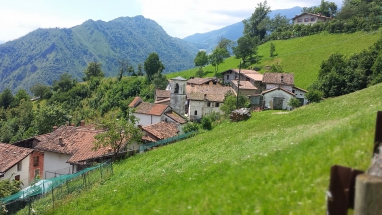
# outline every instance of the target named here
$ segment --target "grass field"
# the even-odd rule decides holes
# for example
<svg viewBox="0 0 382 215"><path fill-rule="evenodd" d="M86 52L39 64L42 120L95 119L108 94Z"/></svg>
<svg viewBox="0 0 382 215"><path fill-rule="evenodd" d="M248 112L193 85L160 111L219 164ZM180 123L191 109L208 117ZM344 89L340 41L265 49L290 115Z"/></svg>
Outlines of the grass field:
<svg viewBox="0 0 382 215"><path fill-rule="evenodd" d="M54 214L228 214L325 214L325 194L329 181L330 166L337 164L365 170L369 166L372 151L376 114L377 110L382 110L382 83L364 90L336 98L327 99L321 103L308 105L290 112L266 111L255 113L245 122L233 123L225 121L209 132L203 132L192 138L169 145L129 158L114 165L114 176L109 180L86 191L73 195L57 204Z"/></svg>
<svg viewBox="0 0 382 215"><path fill-rule="evenodd" d="M358 32L350 34L335 34L323 33L315 35L287 40L282 40L272 41L275 45L276 49L275 53L276 57L269 57L270 41L260 46L259 45L258 53L261 59L257 66L265 67L274 64L279 63L285 72L294 73L295 77L295 85L306 89L312 82L316 80L320 66L323 61L328 59L331 54L338 53L349 56L354 53L358 53L374 44L381 36L381 30L374 32ZM232 57L219 66L219 72L227 70L231 68L238 68L239 60ZM171 78L179 76L189 78L190 76L194 76L197 69L194 68L189 70L168 74L167 77ZM214 68L210 65L203 68L207 76L214 76ZM265 72L264 68L259 72Z"/></svg>

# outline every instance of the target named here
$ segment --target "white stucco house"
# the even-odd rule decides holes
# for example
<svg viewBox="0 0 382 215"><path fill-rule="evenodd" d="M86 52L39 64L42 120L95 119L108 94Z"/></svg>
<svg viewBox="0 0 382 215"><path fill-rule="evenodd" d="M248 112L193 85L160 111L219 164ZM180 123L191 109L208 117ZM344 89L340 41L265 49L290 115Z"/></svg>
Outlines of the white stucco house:
<svg viewBox="0 0 382 215"><path fill-rule="evenodd" d="M32 149L15 146L11 144L0 143L0 180L4 180L13 179L22 182L22 188L29 186L36 178L40 177L43 172L43 158L42 153L36 150Z"/></svg>
<svg viewBox="0 0 382 215"><path fill-rule="evenodd" d="M281 110L290 110L291 108L288 104L288 103L290 99L295 97L295 95L291 92L280 87L276 87L269 90L263 91L262 96L263 94L264 108L270 109Z"/></svg>
<svg viewBox="0 0 382 215"><path fill-rule="evenodd" d="M171 110L170 106L165 104L159 104L143 102L143 101L140 97L136 97L129 105L130 108L134 108L134 113L133 111L134 116L138 119L137 124L144 126L158 123L165 120L165 113Z"/></svg>
<svg viewBox="0 0 382 215"><path fill-rule="evenodd" d="M318 22L325 22L330 20L331 18L332 17L327 17L321 14L316 14L308 13L304 12L299 15L297 15L293 18L291 19L294 25L299 24L308 25L312 25Z"/></svg>

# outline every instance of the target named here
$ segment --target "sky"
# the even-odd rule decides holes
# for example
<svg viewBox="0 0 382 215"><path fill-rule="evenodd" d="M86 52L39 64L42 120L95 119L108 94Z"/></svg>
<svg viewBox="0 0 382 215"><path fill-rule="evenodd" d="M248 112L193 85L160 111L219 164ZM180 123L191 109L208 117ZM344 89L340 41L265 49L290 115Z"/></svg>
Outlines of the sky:
<svg viewBox="0 0 382 215"><path fill-rule="evenodd" d="M133 17L138 15L142 15L155 21L171 36L181 38L198 33L203 33L218 29L241 21L246 18L250 17L259 3L264 0L156 0L115 0L111 1L101 0L0 0L0 42L5 42L19 38L34 30L41 28L69 28L81 24L89 19L96 20L109 21L119 17ZM279 9L287 9L295 6L306 7L314 6L320 4L321 0L267 0L268 4L272 10ZM340 6L343 0L331 0Z"/></svg>

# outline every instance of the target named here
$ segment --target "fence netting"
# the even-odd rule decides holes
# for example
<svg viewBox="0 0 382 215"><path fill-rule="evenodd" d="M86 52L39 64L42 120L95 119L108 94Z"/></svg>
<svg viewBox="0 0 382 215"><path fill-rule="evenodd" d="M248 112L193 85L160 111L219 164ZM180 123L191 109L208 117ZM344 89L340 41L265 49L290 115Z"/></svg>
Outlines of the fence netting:
<svg viewBox="0 0 382 215"><path fill-rule="evenodd" d="M156 142L152 142L143 144L140 145L139 151L142 152L154 147L156 147L164 145L184 139L196 133L194 132L190 132L186 133L172 137L165 139L160 140Z"/></svg>
<svg viewBox="0 0 382 215"><path fill-rule="evenodd" d="M73 174L60 175L54 178L39 180L32 185L23 189L17 193L0 199L0 215L7 214L12 214L16 213L21 214L38 214L46 212L50 210L54 210L54 205L56 201L75 191L79 191L95 183L100 182L104 179L106 179L111 176L113 172L112 167L112 161L108 159L108 161L89 167Z"/></svg>

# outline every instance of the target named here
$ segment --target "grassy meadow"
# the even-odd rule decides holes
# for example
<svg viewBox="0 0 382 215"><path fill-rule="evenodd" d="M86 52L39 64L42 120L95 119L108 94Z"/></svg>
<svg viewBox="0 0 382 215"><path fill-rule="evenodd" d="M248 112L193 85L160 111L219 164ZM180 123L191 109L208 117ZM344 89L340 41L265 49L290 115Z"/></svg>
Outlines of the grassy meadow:
<svg viewBox="0 0 382 215"><path fill-rule="evenodd" d="M203 132L191 138L128 158L114 165L114 176L105 182L80 193L75 193L56 203L56 210L50 214L229 214L326 214L325 193L328 187L330 170L331 165L337 164L365 170L370 163L372 151L376 116L376 112L382 109L382 83L358 92L335 98L327 99L321 103L308 105L290 112L284 111L266 111L254 113L248 121L234 123L224 121L209 132Z"/></svg>
<svg viewBox="0 0 382 215"><path fill-rule="evenodd" d="M306 89L312 82L316 80L322 61L327 60L331 54L338 53L349 56L355 53L358 53L374 44L381 36L381 30L374 32L358 32L350 34L335 34L323 33L305 37L301 37L287 40L280 40L272 41L275 45L276 49L275 53L277 57L269 57L270 41L258 47L258 53L261 58L260 62L255 65L263 68L260 72L265 72L264 66L270 66L273 64L277 64L281 65L284 71L290 73L294 73L295 77L295 85ZM230 56L224 63L219 66L219 73L232 68L238 68L240 60ZM186 77L194 76L197 68L191 69L175 73L167 74L167 77L171 78L179 76ZM213 66L209 65L204 67L205 75L209 77L214 76L214 70Z"/></svg>

